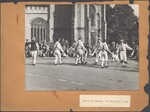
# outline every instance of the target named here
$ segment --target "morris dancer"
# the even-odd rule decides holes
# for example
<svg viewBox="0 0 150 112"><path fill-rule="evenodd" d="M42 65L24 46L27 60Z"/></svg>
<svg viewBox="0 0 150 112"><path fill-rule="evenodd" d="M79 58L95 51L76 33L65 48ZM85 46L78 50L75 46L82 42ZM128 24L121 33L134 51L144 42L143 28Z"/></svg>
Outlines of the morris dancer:
<svg viewBox="0 0 150 112"><path fill-rule="evenodd" d="M134 50L126 44L125 44L123 39L121 39L120 42L121 42L118 47L118 51L116 52L120 52L120 59L123 67L126 67L127 61L127 56L126 51L129 50Z"/></svg>
<svg viewBox="0 0 150 112"><path fill-rule="evenodd" d="M99 59L101 59L101 55L103 47L103 45L102 38L98 38L98 42L94 51L91 55L91 56L95 56L94 55L96 52L96 56L94 65L96 65L97 64Z"/></svg>
<svg viewBox="0 0 150 112"><path fill-rule="evenodd" d="M62 65L62 59L61 54L62 52L63 56L66 56L67 58L67 56L64 52L60 43L60 39L57 39L55 44L54 45L54 54L55 58L54 63L56 66L59 60L60 65L61 63Z"/></svg>
<svg viewBox="0 0 150 112"><path fill-rule="evenodd" d="M81 38L78 38L78 40L76 44L76 59L75 64L78 65L80 60L81 62L81 64L85 64L88 62L85 62L85 57L84 56L86 55L84 55L87 51L87 50L84 46L83 41L82 43Z"/></svg>
<svg viewBox="0 0 150 112"><path fill-rule="evenodd" d="M108 46L105 39L104 39L102 52L101 53L101 68L108 67L108 51L111 55L112 54L108 47Z"/></svg>
<svg viewBox="0 0 150 112"><path fill-rule="evenodd" d="M117 51L117 47L115 43L116 42L112 42L112 46L110 47L112 54L112 61L115 62L119 61L119 59Z"/></svg>

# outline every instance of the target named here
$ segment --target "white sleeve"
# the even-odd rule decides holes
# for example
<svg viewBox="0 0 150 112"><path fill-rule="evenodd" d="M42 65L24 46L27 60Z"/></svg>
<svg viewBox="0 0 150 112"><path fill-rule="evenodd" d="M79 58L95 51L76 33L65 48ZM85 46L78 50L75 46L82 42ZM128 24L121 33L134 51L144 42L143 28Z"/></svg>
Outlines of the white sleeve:
<svg viewBox="0 0 150 112"><path fill-rule="evenodd" d="M84 47L83 42L80 41L79 44L80 47Z"/></svg>
<svg viewBox="0 0 150 112"><path fill-rule="evenodd" d="M111 53L111 51L109 49L107 44L105 44L106 50Z"/></svg>
<svg viewBox="0 0 150 112"><path fill-rule="evenodd" d="M133 49L126 44L126 46L125 46L127 50L131 50Z"/></svg>
<svg viewBox="0 0 150 112"><path fill-rule="evenodd" d="M104 44L105 49L108 51L109 51L108 45L106 44Z"/></svg>
<svg viewBox="0 0 150 112"><path fill-rule="evenodd" d="M39 46L37 42L36 44L37 48L37 50L39 50Z"/></svg>
<svg viewBox="0 0 150 112"><path fill-rule="evenodd" d="M57 46L59 50L63 51L62 46L61 47L60 43L58 43Z"/></svg>

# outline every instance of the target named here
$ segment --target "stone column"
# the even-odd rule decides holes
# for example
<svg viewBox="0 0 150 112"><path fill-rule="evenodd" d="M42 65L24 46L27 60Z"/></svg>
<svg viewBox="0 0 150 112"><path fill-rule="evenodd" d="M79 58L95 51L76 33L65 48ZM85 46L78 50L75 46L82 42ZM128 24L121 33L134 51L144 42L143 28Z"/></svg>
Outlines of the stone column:
<svg viewBox="0 0 150 112"><path fill-rule="evenodd" d="M75 18L75 5L72 5L72 12L71 25L71 46L74 41L74 30Z"/></svg>
<svg viewBox="0 0 150 112"><path fill-rule="evenodd" d="M42 29L42 43L45 39L44 34L44 26Z"/></svg>
<svg viewBox="0 0 150 112"><path fill-rule="evenodd" d="M29 39L27 40L31 41L31 27L30 20L29 16L28 11L30 11L30 7L26 7L25 12L25 39Z"/></svg>
<svg viewBox="0 0 150 112"><path fill-rule="evenodd" d="M75 19L74 24L74 39L77 40L79 36L80 37L81 37L84 43L84 36L85 38L84 32L85 20L85 16L84 11L85 13L84 6L83 4L76 4L75 7L75 17L74 21Z"/></svg>
<svg viewBox="0 0 150 112"><path fill-rule="evenodd" d="M84 43L85 33L84 29L85 25L85 16L84 11L85 13L84 5L80 4L75 4L74 8L75 6L74 11L74 40L78 40L78 36L79 38L81 36Z"/></svg>
<svg viewBox="0 0 150 112"><path fill-rule="evenodd" d="M33 36L33 27L31 27L31 39Z"/></svg>
<svg viewBox="0 0 150 112"><path fill-rule="evenodd" d="M83 43L84 41L85 43L85 28L84 30L85 26L85 7L84 9L85 5L83 3L81 6L80 18L81 16L80 29L82 31L80 31Z"/></svg>
<svg viewBox="0 0 150 112"><path fill-rule="evenodd" d="M74 7L74 40L77 41L77 35L78 37L77 32L77 17L78 11L77 13L78 7L77 5L79 4L75 4Z"/></svg>
<svg viewBox="0 0 150 112"><path fill-rule="evenodd" d="M36 41L38 41L38 27L36 27Z"/></svg>
<svg viewBox="0 0 150 112"><path fill-rule="evenodd" d="M39 27L39 44L41 41L41 27Z"/></svg>
<svg viewBox="0 0 150 112"><path fill-rule="evenodd" d="M91 44L91 20L92 19L88 18L88 42L90 46Z"/></svg>
<svg viewBox="0 0 150 112"><path fill-rule="evenodd" d="M34 29L36 28L32 27L32 35L34 38L35 34L33 33L35 33ZM32 37L31 36L31 38L32 38Z"/></svg>
<svg viewBox="0 0 150 112"><path fill-rule="evenodd" d="M45 28L43 28L43 30L44 40L44 42L46 38L45 37Z"/></svg>
<svg viewBox="0 0 150 112"><path fill-rule="evenodd" d="M100 8L100 27L99 25L100 31L100 37L103 38L102 35L102 5Z"/></svg>
<svg viewBox="0 0 150 112"><path fill-rule="evenodd" d="M90 46L91 44L91 20L89 16L89 12L90 14L89 9L89 5L87 5L87 17L88 21L87 19L88 23L88 42Z"/></svg>
<svg viewBox="0 0 150 112"><path fill-rule="evenodd" d="M45 37L46 43L48 41L47 37L48 35L46 33L46 28L44 28L45 30L44 29Z"/></svg>
<svg viewBox="0 0 150 112"><path fill-rule="evenodd" d="M53 42L53 38L54 30L54 15L55 5L52 5L52 3L49 7L49 11L48 9L49 13L49 16L48 14L49 18L49 38L50 42Z"/></svg>
<svg viewBox="0 0 150 112"><path fill-rule="evenodd" d="M105 34L104 38L107 39L107 28L106 15L106 5L104 5L104 19L105 31L104 29Z"/></svg>

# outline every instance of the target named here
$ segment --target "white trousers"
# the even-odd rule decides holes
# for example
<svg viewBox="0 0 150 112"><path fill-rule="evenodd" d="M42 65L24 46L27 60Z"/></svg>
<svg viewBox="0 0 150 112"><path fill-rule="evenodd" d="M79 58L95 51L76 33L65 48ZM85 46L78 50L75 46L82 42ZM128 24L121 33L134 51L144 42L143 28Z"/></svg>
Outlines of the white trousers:
<svg viewBox="0 0 150 112"><path fill-rule="evenodd" d="M101 60L104 61L108 61L108 55L107 51L102 51L101 54Z"/></svg>
<svg viewBox="0 0 150 112"><path fill-rule="evenodd" d="M127 58L126 51L120 51L120 60L126 62L127 62Z"/></svg>
<svg viewBox="0 0 150 112"><path fill-rule="evenodd" d="M31 51L32 59L32 63L35 64L36 64L37 52L38 51Z"/></svg>
<svg viewBox="0 0 150 112"><path fill-rule="evenodd" d="M101 66L103 67L104 66L108 66L108 55L107 51L102 51L101 54Z"/></svg>
<svg viewBox="0 0 150 112"><path fill-rule="evenodd" d="M101 55L102 51L98 52L100 53L96 53L95 63L96 62L97 64L100 58L101 60Z"/></svg>
<svg viewBox="0 0 150 112"><path fill-rule="evenodd" d="M112 56L112 60L115 61L119 61L119 59L118 54L113 53Z"/></svg>
<svg viewBox="0 0 150 112"><path fill-rule="evenodd" d="M99 58L101 61L101 66L103 67L104 66L108 66L108 55L107 51L100 51L100 52L96 54L95 62L98 63Z"/></svg>
<svg viewBox="0 0 150 112"><path fill-rule="evenodd" d="M59 63L62 63L62 59L60 50L56 49L54 52L54 53L55 58L54 63L57 64L59 60Z"/></svg>
<svg viewBox="0 0 150 112"><path fill-rule="evenodd" d="M83 54L84 56L84 53L82 49L78 49L76 52L76 57L75 64L78 64L80 60L82 63L84 59L84 58Z"/></svg>

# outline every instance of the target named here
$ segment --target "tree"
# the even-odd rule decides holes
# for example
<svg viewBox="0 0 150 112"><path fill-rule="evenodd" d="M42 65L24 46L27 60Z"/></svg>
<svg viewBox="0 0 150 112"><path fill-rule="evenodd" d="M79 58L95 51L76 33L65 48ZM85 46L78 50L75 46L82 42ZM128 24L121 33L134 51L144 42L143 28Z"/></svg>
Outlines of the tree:
<svg viewBox="0 0 150 112"><path fill-rule="evenodd" d="M116 5L113 7L112 7L109 5L108 4L106 8L107 12L106 16L107 24L107 33L108 31L107 35L108 41L109 43L113 41L118 43L121 37L122 38L126 41L126 42L130 44L132 41L136 41L134 42L138 43L139 34L138 32L139 28L138 25L139 25L138 21L138 17L134 14L134 10L128 5Z"/></svg>

